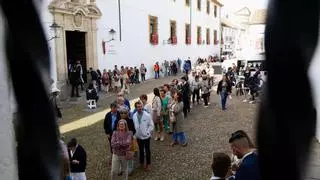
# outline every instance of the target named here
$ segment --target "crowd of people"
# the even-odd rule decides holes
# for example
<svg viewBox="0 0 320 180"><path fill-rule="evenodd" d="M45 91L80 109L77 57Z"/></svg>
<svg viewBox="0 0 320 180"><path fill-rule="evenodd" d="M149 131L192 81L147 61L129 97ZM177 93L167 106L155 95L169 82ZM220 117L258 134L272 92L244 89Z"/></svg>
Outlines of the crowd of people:
<svg viewBox="0 0 320 180"><path fill-rule="evenodd" d="M86 89L86 99L88 100L92 99L93 100L98 101L99 97L98 96L99 92L110 93L117 93L123 91L128 94L130 91L130 86L146 81L147 67L142 63L138 69L137 67L121 66L120 70L116 64L113 70L109 69L109 70L104 69L102 72L99 69L95 70L93 68L89 68L90 80ZM191 68L191 62L190 58L184 61L184 66L182 67L182 60L178 58L177 60L168 61L164 60L160 66L159 62L156 62L153 67L154 78L157 79L161 77L172 76L176 76L177 74L182 72L182 68L184 72L188 73ZM74 65L70 64L69 69L69 82L71 86L71 97L80 97L79 90L79 86L83 92L85 89L85 85L84 76L87 76L83 72L83 68L80 61L76 61Z"/></svg>
<svg viewBox="0 0 320 180"><path fill-rule="evenodd" d="M132 108L128 99L126 99L126 88L117 91L117 97L115 101L110 104L110 112L107 113L104 120L104 130L109 142L111 157L109 164L111 168L111 179L116 179L117 176L121 176L125 179L134 172L137 163L140 168L150 172L151 168L151 152L150 142L153 137L155 141L163 142L167 139L171 142L171 146L181 145L185 148L188 144L187 134L184 130L184 119L188 117L192 107L203 103L204 107L208 107L210 103L210 97L215 83L213 66L205 60L200 59L193 69L188 60L184 62L183 71L185 73L180 79L176 78L172 82L158 86L153 89L153 96L151 101L148 101L149 97L145 94L142 94ZM213 175L212 179L257 179L259 175L259 170L257 164L257 155L252 142L246 133L242 131L238 131L233 133L229 141L234 154L231 160L228 155L221 153L214 153L212 165ZM85 171L86 169L86 152L82 146L77 141L74 137L67 145L67 147L61 139L61 146L63 147L64 177L71 177L75 180L79 180L86 179ZM226 105L228 97L231 99L232 87L236 85L236 78L238 74L235 67L230 69L224 74L216 87L216 92L221 98L221 110L227 110ZM96 77L92 72L92 80L87 90L87 97L94 98L97 102L98 98L91 96L92 92L96 93L99 89ZM112 74L119 77L119 88L126 85L125 81L121 81L121 71L126 68L122 67L118 71L116 66ZM157 62L154 67L155 74L155 78L159 78L160 74L156 75L156 71L160 69ZM57 107L55 108L56 116L61 118L61 113ZM167 75L171 75L173 69L166 69ZM131 80L135 82L140 82L134 76ZM53 95L59 93L54 91ZM232 171L230 170L232 162ZM137 161L135 157L139 157Z"/></svg>

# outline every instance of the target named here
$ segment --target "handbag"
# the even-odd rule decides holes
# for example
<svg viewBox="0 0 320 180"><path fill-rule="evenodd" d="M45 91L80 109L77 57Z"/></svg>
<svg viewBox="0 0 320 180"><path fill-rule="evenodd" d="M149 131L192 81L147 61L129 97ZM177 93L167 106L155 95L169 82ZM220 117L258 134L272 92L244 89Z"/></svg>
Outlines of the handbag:
<svg viewBox="0 0 320 180"><path fill-rule="evenodd" d="M168 111L162 110L161 109L160 115L162 116L164 116L168 115Z"/></svg>
<svg viewBox="0 0 320 180"><path fill-rule="evenodd" d="M170 123L175 123L176 122L176 118L174 114L174 112L170 112L170 116L169 117Z"/></svg>
<svg viewBox="0 0 320 180"><path fill-rule="evenodd" d="M137 140L133 139L135 140L132 140L132 143L130 149L131 152L138 152L138 145Z"/></svg>
<svg viewBox="0 0 320 180"><path fill-rule="evenodd" d="M169 111L170 115L169 113L169 119L170 123L175 123L176 121L175 113L174 112L174 106L177 104L173 103L170 108L170 113Z"/></svg>

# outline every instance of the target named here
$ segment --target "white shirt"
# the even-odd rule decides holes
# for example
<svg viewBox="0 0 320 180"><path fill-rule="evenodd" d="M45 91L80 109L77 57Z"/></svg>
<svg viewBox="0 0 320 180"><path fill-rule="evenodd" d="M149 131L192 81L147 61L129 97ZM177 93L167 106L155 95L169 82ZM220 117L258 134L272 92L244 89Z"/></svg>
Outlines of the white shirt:
<svg viewBox="0 0 320 180"><path fill-rule="evenodd" d="M150 115L152 112L152 108L150 104L146 104L145 103L144 108Z"/></svg>
<svg viewBox="0 0 320 180"><path fill-rule="evenodd" d="M78 145L79 144L77 144L74 151L70 150L70 154L72 158L77 149Z"/></svg>
<svg viewBox="0 0 320 180"><path fill-rule="evenodd" d="M213 175L210 180L216 180L225 179L223 178L217 177Z"/></svg>
<svg viewBox="0 0 320 180"><path fill-rule="evenodd" d="M154 124L152 119L149 113L142 111L143 114L142 115L140 123L138 117L138 112L133 115L133 120L136 131L135 137L139 138L137 139L142 139L142 140L150 138L152 134L152 132L154 128Z"/></svg>

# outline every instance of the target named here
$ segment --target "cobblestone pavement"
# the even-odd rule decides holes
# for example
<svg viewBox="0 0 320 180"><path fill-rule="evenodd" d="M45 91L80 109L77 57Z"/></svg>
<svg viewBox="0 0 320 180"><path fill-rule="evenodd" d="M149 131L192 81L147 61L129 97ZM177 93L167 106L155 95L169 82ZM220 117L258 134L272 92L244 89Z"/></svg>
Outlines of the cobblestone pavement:
<svg viewBox="0 0 320 180"><path fill-rule="evenodd" d="M153 171L148 172L137 170L129 179L207 179L211 176L210 167L212 152L216 152L220 151L224 152L231 153L228 142L229 135L235 130L242 129L253 135L255 127L254 121L256 105L241 102L240 99L234 98L228 102L229 106L228 111L221 111L218 105L219 97L213 94L211 100L211 104L207 109L201 105L197 105L192 108L192 111L184 123L185 130L189 143L188 147L182 147L178 146L174 147L170 147L171 139L167 136L165 142L155 142L153 139L151 144L152 156L152 161ZM101 121L93 125L64 134L67 140L72 137L77 137L79 141L87 151L88 157L87 175L90 180L101 179L105 180L110 178L110 170L107 166L107 162L110 158L109 148L106 136L103 130L103 122Z"/></svg>
<svg viewBox="0 0 320 180"><path fill-rule="evenodd" d="M196 180L209 179L211 175L210 165L212 152L222 152L231 153L228 141L230 135L234 130L243 129L252 137L254 137L255 129L255 121L257 104L242 103L241 98L233 96L233 100L228 100L228 111L221 111L219 105L219 97L212 92L211 104L207 109L200 105L195 105L192 109L190 114L184 123L184 127L189 143L188 147L182 147L178 146L170 147L171 139L168 135L164 142L159 142L151 141L152 163L152 172L147 172L137 169L133 175L128 179L144 179L151 180L164 179L189 179ZM100 179L105 180L110 179L110 168L107 167L107 163L110 158L109 145L103 130L103 121L100 121L95 124L71 131L64 134L67 141L72 137L76 137L81 145L86 149L88 157L88 161L86 174L89 180L95 180ZM314 143L310 164L309 172L307 173L306 180L320 179L320 144ZM155 86L168 82L175 77L171 77L158 80L151 80L142 85L135 86L129 99L134 98L142 93L150 93ZM70 121L74 120L82 115L89 115L95 112L84 111L85 105L78 105L76 106L81 112L73 116L66 115ZM100 102L98 111L108 107L109 101L114 100L114 97L108 97ZM70 109L63 109L63 113L69 112L72 113L74 106Z"/></svg>

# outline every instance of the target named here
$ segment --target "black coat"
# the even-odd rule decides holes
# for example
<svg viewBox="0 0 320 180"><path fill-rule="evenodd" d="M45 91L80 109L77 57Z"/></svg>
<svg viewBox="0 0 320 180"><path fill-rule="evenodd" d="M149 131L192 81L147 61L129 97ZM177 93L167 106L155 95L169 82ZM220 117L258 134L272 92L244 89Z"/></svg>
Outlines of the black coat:
<svg viewBox="0 0 320 180"><path fill-rule="evenodd" d="M86 93L87 100L96 99L94 100L98 99L98 95L96 89L88 89L87 88Z"/></svg>
<svg viewBox="0 0 320 180"><path fill-rule="evenodd" d="M114 127L112 127L112 116L111 112L108 112L105 117L104 122L104 127L105 133L110 135L111 136L116 127L117 122L121 119L120 114L117 110L117 118L114 124Z"/></svg>
<svg viewBox="0 0 320 180"><path fill-rule="evenodd" d="M71 172L75 173L84 172L85 172L86 169L87 159L86 151L84 149L81 145L78 145L72 157L71 156L71 152L69 149L68 152L70 163ZM80 161L79 162L79 164L75 164L71 162L74 160Z"/></svg>
<svg viewBox="0 0 320 180"><path fill-rule="evenodd" d="M99 76L97 72L96 71L91 71L90 73L91 75L91 79L97 81L99 78Z"/></svg>
<svg viewBox="0 0 320 180"><path fill-rule="evenodd" d="M81 76L79 71L78 71L74 68L73 68L70 73L70 84L73 85L79 85L80 83L80 78Z"/></svg>
<svg viewBox="0 0 320 180"><path fill-rule="evenodd" d="M189 99L190 91L190 87L188 82L187 82L181 86L181 92L183 96L183 100L188 100Z"/></svg>
<svg viewBox="0 0 320 180"><path fill-rule="evenodd" d="M231 82L227 80L227 85L226 89L228 93L231 93L232 91L232 86ZM222 90L222 79L218 84L217 90L217 94L220 94Z"/></svg>

